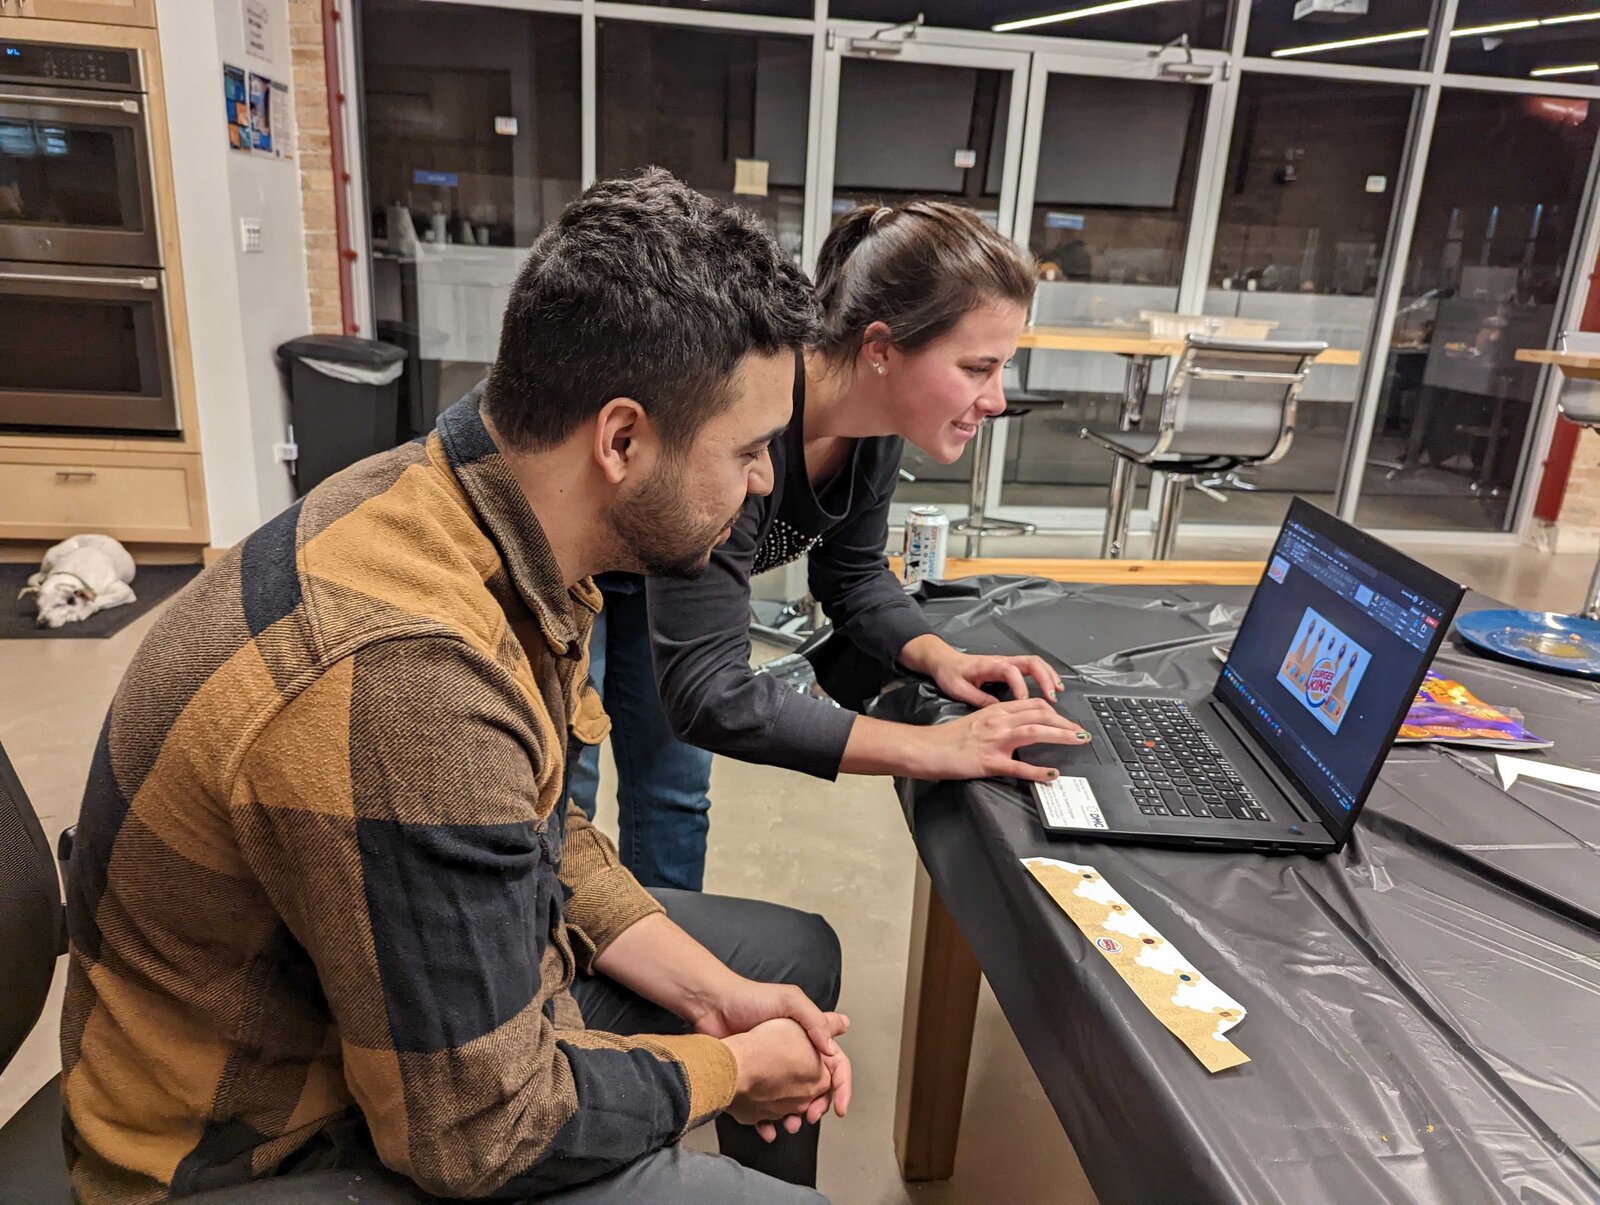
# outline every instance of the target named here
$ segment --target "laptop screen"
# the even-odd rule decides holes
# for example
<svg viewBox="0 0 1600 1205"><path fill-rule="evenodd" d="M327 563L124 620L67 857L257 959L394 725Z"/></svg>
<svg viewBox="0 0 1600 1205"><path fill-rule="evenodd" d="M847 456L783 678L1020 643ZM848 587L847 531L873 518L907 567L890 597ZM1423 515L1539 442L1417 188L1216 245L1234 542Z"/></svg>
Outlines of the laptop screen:
<svg viewBox="0 0 1600 1205"><path fill-rule="evenodd" d="M1317 805L1333 833L1344 834L1367 795L1396 732L1449 625L1463 589L1402 554L1298 499L1294 500L1218 682L1216 695L1240 717Z"/></svg>

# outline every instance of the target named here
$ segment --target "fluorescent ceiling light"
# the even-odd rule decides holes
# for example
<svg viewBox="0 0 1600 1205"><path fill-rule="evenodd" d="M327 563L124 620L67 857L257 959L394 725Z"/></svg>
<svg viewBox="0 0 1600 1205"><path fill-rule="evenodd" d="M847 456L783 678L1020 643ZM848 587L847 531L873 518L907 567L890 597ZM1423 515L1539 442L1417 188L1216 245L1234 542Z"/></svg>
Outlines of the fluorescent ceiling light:
<svg viewBox="0 0 1600 1205"><path fill-rule="evenodd" d="M1518 20L1480 26L1456 28L1450 33L1452 38L1488 35L1577 22L1600 20L1600 9L1539 19ZM1287 48L1273 51L1270 57L1281 58L1426 37L1428 30L1418 29Z"/></svg>
<svg viewBox="0 0 1600 1205"><path fill-rule="evenodd" d="M1271 57L1280 58L1413 39L1425 37L1428 32L1425 28L1402 31L1280 49L1272 51Z"/></svg>
<svg viewBox="0 0 1600 1205"><path fill-rule="evenodd" d="M1529 19L1527 20L1511 21L1473 27L1460 27L1453 30L1450 36L1455 37L1477 36L1535 28L1541 23L1537 20Z"/></svg>
<svg viewBox="0 0 1600 1205"><path fill-rule="evenodd" d="M1531 77L1543 77L1592 72L1600 72L1600 62L1575 65L1547 67L1535 69L1530 72Z"/></svg>
<svg viewBox="0 0 1600 1205"><path fill-rule="evenodd" d="M1106 14L1161 3L1173 2L1173 0L1112 0L1110 2L1083 8L1000 23L991 27L992 32L1008 32Z"/></svg>

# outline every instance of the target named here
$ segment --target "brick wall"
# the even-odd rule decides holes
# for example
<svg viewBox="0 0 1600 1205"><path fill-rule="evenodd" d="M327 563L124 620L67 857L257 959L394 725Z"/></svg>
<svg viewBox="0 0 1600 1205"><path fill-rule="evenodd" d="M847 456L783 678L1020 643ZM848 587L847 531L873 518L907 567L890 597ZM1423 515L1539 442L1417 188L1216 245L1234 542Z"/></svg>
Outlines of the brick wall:
<svg viewBox="0 0 1600 1205"><path fill-rule="evenodd" d="M298 158L305 238L309 302L313 332L338 333L343 331L328 103L325 70L322 8L323 0L288 0Z"/></svg>
<svg viewBox="0 0 1600 1205"><path fill-rule="evenodd" d="M1563 526L1600 529L1600 432L1586 431L1580 435L1560 519Z"/></svg>

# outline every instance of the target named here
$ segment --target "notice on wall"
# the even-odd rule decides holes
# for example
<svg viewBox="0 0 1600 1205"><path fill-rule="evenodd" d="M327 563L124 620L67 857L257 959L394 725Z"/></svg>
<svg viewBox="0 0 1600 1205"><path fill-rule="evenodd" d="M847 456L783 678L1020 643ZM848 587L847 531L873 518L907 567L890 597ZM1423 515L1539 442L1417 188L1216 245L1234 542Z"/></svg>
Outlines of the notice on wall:
<svg viewBox="0 0 1600 1205"><path fill-rule="evenodd" d="M241 151L282 159L292 157L292 128L287 86L260 75L224 65L225 89L228 98L230 146Z"/></svg>
<svg viewBox="0 0 1600 1205"><path fill-rule="evenodd" d="M223 68L225 101L229 144L231 149L246 153L252 151L251 115L245 73L243 69L224 63Z"/></svg>
<svg viewBox="0 0 1600 1205"><path fill-rule="evenodd" d="M265 0L243 0L243 22L244 42L247 55L260 60L270 62L272 57L269 36L269 10Z"/></svg>
<svg viewBox="0 0 1600 1205"><path fill-rule="evenodd" d="M760 159L736 159L733 192L738 195L763 196L768 195L768 181L769 161Z"/></svg>

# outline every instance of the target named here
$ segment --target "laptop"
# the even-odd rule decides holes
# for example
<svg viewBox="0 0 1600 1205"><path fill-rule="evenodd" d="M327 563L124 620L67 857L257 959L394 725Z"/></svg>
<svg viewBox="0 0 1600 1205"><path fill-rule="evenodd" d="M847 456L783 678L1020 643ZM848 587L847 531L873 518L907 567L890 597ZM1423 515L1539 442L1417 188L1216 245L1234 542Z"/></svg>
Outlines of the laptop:
<svg viewBox="0 0 1600 1205"><path fill-rule="evenodd" d="M1051 836L1188 847L1321 854L1342 849L1463 596L1463 587L1298 498L1294 500L1228 655L1211 690L1202 696L1157 688L1124 689L1069 682L1057 700L1058 711L1093 734L1089 746L1035 746L1028 760L1057 767L1061 777L1033 787L1038 816Z"/></svg>

